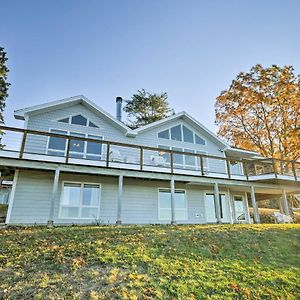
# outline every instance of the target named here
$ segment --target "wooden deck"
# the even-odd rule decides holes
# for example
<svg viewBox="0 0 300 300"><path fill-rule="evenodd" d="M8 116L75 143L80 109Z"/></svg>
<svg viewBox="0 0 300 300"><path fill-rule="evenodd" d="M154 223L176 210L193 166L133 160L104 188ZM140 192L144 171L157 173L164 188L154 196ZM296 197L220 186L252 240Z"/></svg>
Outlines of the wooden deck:
<svg viewBox="0 0 300 300"><path fill-rule="evenodd" d="M4 133L1 143L5 145L0 152L0 158L7 158L30 161L60 163L60 164L77 165L106 168L131 170L164 174L173 174L217 178L247 181L271 180L300 181L300 163L295 161L281 160L268 158L250 159L239 159L231 157L223 157L171 150L133 144L127 144L118 142L65 135L51 133L4 126L0 126L0 130ZM41 147L34 152L30 146L33 137L42 137L46 139L54 137L66 140L66 152L61 156L49 155L46 148ZM100 144L102 145L101 152L96 160L84 158L74 158L70 149L71 143L75 141L82 141ZM195 163L191 165L183 165L176 163L176 156L192 157ZM121 159L115 159L112 154L112 149L118 149L119 154L126 153ZM168 157L158 164L153 157ZM16 133L19 138L8 139L11 133Z"/></svg>

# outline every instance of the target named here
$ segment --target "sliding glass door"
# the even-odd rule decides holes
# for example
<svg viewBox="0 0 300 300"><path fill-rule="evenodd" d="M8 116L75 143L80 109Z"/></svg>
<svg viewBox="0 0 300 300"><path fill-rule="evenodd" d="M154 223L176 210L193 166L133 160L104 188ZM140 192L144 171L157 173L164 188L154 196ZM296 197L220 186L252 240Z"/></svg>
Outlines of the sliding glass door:
<svg viewBox="0 0 300 300"><path fill-rule="evenodd" d="M207 192L206 194L205 192L205 203L206 221L209 223L216 223L217 221L216 212L216 208L215 197L214 193ZM221 221L225 223L229 223L230 221L230 213L228 199L227 195L225 193L221 193L220 192L218 201L219 201L221 217Z"/></svg>

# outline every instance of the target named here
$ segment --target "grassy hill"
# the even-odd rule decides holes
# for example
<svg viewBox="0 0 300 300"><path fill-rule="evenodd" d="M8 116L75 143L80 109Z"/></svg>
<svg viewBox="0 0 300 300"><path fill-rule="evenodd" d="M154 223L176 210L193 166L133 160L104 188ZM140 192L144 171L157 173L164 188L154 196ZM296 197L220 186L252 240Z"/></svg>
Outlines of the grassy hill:
<svg viewBox="0 0 300 300"><path fill-rule="evenodd" d="M300 291L300 225L214 225L208 226L194 225L192 226L127 226L115 227L109 226L95 227L25 228L0 229L0 299L159 299L298 299Z"/></svg>

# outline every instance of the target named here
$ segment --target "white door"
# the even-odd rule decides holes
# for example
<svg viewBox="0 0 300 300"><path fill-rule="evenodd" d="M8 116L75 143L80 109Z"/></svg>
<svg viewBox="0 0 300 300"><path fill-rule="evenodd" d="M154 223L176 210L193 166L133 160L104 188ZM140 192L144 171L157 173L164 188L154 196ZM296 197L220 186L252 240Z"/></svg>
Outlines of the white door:
<svg viewBox="0 0 300 300"><path fill-rule="evenodd" d="M221 221L225 223L231 222L230 221L230 214L229 203L226 194L220 194L220 199L221 216Z"/></svg>
<svg viewBox="0 0 300 300"><path fill-rule="evenodd" d="M205 206L206 218L206 222L210 223L214 223L217 221L216 216L215 205L214 194L210 193L206 193L208 194L205 194Z"/></svg>
<svg viewBox="0 0 300 300"><path fill-rule="evenodd" d="M245 211L244 200L243 196L235 196L233 197L234 201L235 219L236 222L244 222L245 220Z"/></svg>

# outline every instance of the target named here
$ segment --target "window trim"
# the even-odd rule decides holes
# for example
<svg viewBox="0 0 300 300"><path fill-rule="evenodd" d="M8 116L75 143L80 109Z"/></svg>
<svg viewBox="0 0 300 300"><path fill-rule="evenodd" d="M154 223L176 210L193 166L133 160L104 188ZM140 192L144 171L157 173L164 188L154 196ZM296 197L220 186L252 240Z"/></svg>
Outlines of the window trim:
<svg viewBox="0 0 300 300"><path fill-rule="evenodd" d="M82 128L82 127L89 128L99 129L100 127L99 125L94 122L88 117L87 118L84 114L78 113L73 113L69 115L67 115L64 117L57 118L53 120L53 121L57 122L61 124L66 124L74 126L78 126ZM72 117L77 116L77 115L81 115L83 117L87 119L87 125L72 124L71 121ZM64 119L65 119L68 118L68 123L60 122L58 121ZM89 123L90 121L98 127L95 127L89 126Z"/></svg>
<svg viewBox="0 0 300 300"><path fill-rule="evenodd" d="M84 141L84 152L82 153L83 152L70 151L70 153L75 154L83 154L83 157L81 158L74 158L77 159L86 159L87 155L89 155L96 156L100 158L100 160L102 159L103 151L103 143L101 143L101 155L87 153L87 145L88 141ZM51 151L59 153L63 153L64 155L60 157L66 157L67 149L67 147L66 146L64 151L62 150L53 149L49 148L49 145L51 136L48 136L47 139L46 151L46 155L48 155L48 152ZM67 135L73 137L70 135L71 131L73 133L84 135L85 138L89 138L87 137L91 135L96 136L97 136L96 134L84 133L80 132L76 132L72 130L66 130L53 128L49 128L49 133L51 133L51 130L54 130L67 132ZM104 136L100 136L100 134L98 137L104 140ZM73 136L75 139L77 137ZM67 142L67 137L66 140Z"/></svg>
<svg viewBox="0 0 300 300"><path fill-rule="evenodd" d="M207 146L207 141L202 135L198 133L188 125L181 122L179 122L179 123L175 125L161 130L157 132L157 138L160 140L167 140L182 143L193 144L197 146ZM171 137L171 128L178 126L179 124L181 127L181 131L182 141L173 140ZM183 126L184 126L191 131L192 131L193 135L193 143L189 142L185 142L184 139ZM169 134L169 139L162 138L158 136L159 132L165 131L168 130ZM198 135L204 142L204 144L197 144L196 141L195 135Z"/></svg>
<svg viewBox="0 0 300 300"><path fill-rule="evenodd" d="M86 220L94 220L96 219L94 218L80 217L82 209L83 208L97 208L98 210L97 218L96 220L99 220L100 216L101 200L102 187L101 183L86 182L78 181L69 181L65 180L67 181L62 181L61 190L60 200L59 205L59 213L58 218L61 219L67 219ZM99 205L97 206L84 206L80 201L80 205L81 206L67 205L62 205L62 202L64 194L64 185L65 183L70 184L80 184L80 200L81 202L82 201L83 193L83 186L86 184L93 185L97 185L99 188ZM74 207L79 208L79 210L78 217L64 217L61 215L62 207Z"/></svg>
<svg viewBox="0 0 300 300"><path fill-rule="evenodd" d="M158 187L157 192L158 198L157 196L158 214L158 220L163 221L171 221L171 219L167 219L161 218L161 217L160 213L161 209L166 210L170 210L172 214L172 212L171 208L169 209L165 208L161 208L160 205L160 200L159 196L160 194L160 190L167 190L171 191L170 188L162 187ZM176 219L179 221L187 221L188 219L188 200L187 193L186 189L175 189L175 194L176 192L177 191L184 192L185 198L185 208L179 209L177 209L178 210L183 211L184 209L185 213L185 219L179 219L181 220ZM175 212L176 210L175 208Z"/></svg>

